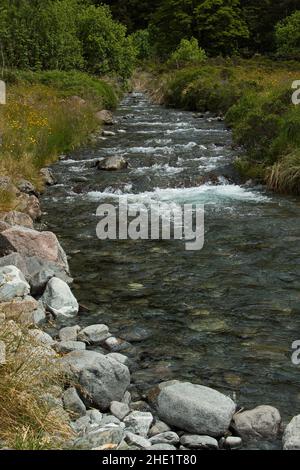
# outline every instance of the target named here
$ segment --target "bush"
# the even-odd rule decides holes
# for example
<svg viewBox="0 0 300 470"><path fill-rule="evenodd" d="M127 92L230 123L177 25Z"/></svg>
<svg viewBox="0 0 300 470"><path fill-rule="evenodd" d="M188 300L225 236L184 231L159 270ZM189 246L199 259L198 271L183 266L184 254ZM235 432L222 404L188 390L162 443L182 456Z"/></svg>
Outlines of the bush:
<svg viewBox="0 0 300 470"><path fill-rule="evenodd" d="M106 74L114 72L124 79L130 78L134 67L136 56L136 52L131 40L126 35L126 27L119 23L116 23L112 18L109 8L105 6L96 7L92 5L83 10L80 14L78 19L79 35L82 45L84 62L86 70L95 74Z"/></svg>
<svg viewBox="0 0 300 470"><path fill-rule="evenodd" d="M150 41L150 34L148 30L138 30L130 36L132 41L132 43L136 51L136 56L138 60L142 61L150 59L152 55L152 47Z"/></svg>
<svg viewBox="0 0 300 470"><path fill-rule="evenodd" d="M176 66L176 69L186 65L194 65L199 64L205 62L207 57L205 51L199 47L198 40L192 37L191 40L183 39L181 40L180 44L176 50L172 53L168 63L171 66Z"/></svg>
<svg viewBox="0 0 300 470"><path fill-rule="evenodd" d="M300 11L297 11L292 15L277 24L276 28L276 32L277 52L279 56L291 59L300 59Z"/></svg>

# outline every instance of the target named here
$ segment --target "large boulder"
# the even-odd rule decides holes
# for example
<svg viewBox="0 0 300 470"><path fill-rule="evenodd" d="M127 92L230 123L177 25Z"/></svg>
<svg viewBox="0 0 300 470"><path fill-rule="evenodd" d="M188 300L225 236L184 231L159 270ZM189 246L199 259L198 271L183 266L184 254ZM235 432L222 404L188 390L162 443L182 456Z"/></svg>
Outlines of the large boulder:
<svg viewBox="0 0 300 470"><path fill-rule="evenodd" d="M300 415L298 415L294 417L293 418L287 426L284 433L283 438L283 449L286 450L300 450Z"/></svg>
<svg viewBox="0 0 300 470"><path fill-rule="evenodd" d="M276 439L280 430L281 422L281 417L279 412L275 407L267 406L259 406L254 409L235 414L233 418L233 425L237 432L244 440L259 439L263 438L266 439Z"/></svg>
<svg viewBox="0 0 300 470"><path fill-rule="evenodd" d="M207 435L215 437L221 436L228 430L234 413L236 409L235 403L228 397L211 388L186 382L172 381L161 384L149 394L149 398L153 403L157 410L158 416L165 422L170 425L194 434L203 435Z"/></svg>
<svg viewBox="0 0 300 470"><path fill-rule="evenodd" d="M95 325L91 325L85 328L78 333L78 340L79 340L91 345L99 345L106 339L110 336L109 333L109 327L103 324L97 324Z"/></svg>
<svg viewBox="0 0 300 470"><path fill-rule="evenodd" d="M102 160L97 163L97 167L99 170L108 171L115 171L124 169L128 168L128 162L121 156L111 156L113 157L106 158Z"/></svg>
<svg viewBox="0 0 300 470"><path fill-rule="evenodd" d="M16 226L2 232L0 237L12 247L12 251L18 252L21 255L30 257L35 256L55 263L63 267L66 272L69 272L69 268L67 258L65 253L58 241L54 233L46 231L41 232L24 227ZM9 254L9 252L5 254Z"/></svg>
<svg viewBox="0 0 300 470"><path fill-rule="evenodd" d="M17 205L16 208L19 212L23 212L27 214L35 221L35 220L39 220L41 218L42 212L40 206L39 200L36 196L23 193L18 197L17 201Z"/></svg>
<svg viewBox="0 0 300 470"><path fill-rule="evenodd" d="M46 313L44 308L42 304L30 296L26 296L22 299L18 298L5 302L0 302L0 314L5 312L6 319L16 321L23 324L30 325L38 325L44 322L46 318Z"/></svg>
<svg viewBox="0 0 300 470"><path fill-rule="evenodd" d="M110 111L106 110L103 110L96 113L96 118L102 123L106 125L113 125L114 123L113 115Z"/></svg>
<svg viewBox="0 0 300 470"><path fill-rule="evenodd" d="M48 186L52 186L56 184L56 181L52 172L49 168L43 168L40 170L40 174L43 180L44 184Z"/></svg>
<svg viewBox="0 0 300 470"><path fill-rule="evenodd" d="M96 406L102 411L108 410L112 401L121 401L130 383L130 374L127 367L114 360L94 351L75 351L68 354L61 359L61 363L63 368L68 375L79 384L79 390L86 404Z"/></svg>
<svg viewBox="0 0 300 470"><path fill-rule="evenodd" d="M47 309L57 317L73 317L77 315L79 310L79 306L77 301L71 291L69 286L65 282L58 278L54 277L48 283L44 293L41 299Z"/></svg>
<svg viewBox="0 0 300 470"><path fill-rule="evenodd" d="M33 221L31 217L28 214L16 211L10 211L10 212L2 214L1 219L9 225L12 226L17 225L22 226L33 229Z"/></svg>
<svg viewBox="0 0 300 470"><path fill-rule="evenodd" d="M14 266L7 266L0 268L0 302L8 302L13 300L16 298L22 298L30 293L30 287L28 283L27 283L23 274L19 269Z"/></svg>

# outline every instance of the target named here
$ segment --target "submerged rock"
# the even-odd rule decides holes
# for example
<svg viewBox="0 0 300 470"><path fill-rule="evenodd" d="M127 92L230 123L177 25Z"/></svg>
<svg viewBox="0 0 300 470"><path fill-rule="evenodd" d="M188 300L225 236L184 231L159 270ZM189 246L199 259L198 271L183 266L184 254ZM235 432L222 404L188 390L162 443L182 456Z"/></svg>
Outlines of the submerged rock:
<svg viewBox="0 0 300 470"><path fill-rule="evenodd" d="M84 401L89 404L93 404L103 411L108 410L112 401L121 401L130 383L130 375L127 367L114 360L94 351L75 351L64 356L61 360L62 368L77 381L80 387L80 392L84 397Z"/></svg>
<svg viewBox="0 0 300 470"><path fill-rule="evenodd" d="M113 157L106 158L102 160L97 163L97 167L99 170L108 171L115 171L125 169L129 168L128 167L128 163L123 157L115 156L111 156Z"/></svg>
<svg viewBox="0 0 300 470"><path fill-rule="evenodd" d="M274 439L277 437L280 430L281 418L279 411L275 408L270 406L259 406L254 409L235 414L233 418L233 425L238 434L244 440L265 438L266 439Z"/></svg>
<svg viewBox="0 0 300 470"><path fill-rule="evenodd" d="M223 435L229 428L236 406L234 402L228 397L213 389L207 387L186 382L171 381L161 384L149 394L149 399L153 401L160 418L167 423L178 428L195 434L215 437Z"/></svg>
<svg viewBox="0 0 300 470"><path fill-rule="evenodd" d="M41 299L46 307L52 313L57 317L73 317L77 315L79 310L79 306L77 301L71 291L69 287L65 282L60 279L53 277L48 283L45 291Z"/></svg>
<svg viewBox="0 0 300 470"><path fill-rule="evenodd" d="M40 174L43 180L44 184L45 184L48 186L52 186L56 184L56 181L52 172L49 168L43 168L40 170Z"/></svg>

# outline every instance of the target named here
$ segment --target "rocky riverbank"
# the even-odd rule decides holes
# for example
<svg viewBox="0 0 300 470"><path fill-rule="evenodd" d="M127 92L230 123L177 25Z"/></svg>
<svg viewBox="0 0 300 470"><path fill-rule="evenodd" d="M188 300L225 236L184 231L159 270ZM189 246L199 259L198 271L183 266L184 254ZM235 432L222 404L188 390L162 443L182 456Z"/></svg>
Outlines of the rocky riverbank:
<svg viewBox="0 0 300 470"><path fill-rule="evenodd" d="M41 395L41 404L47 404L48 412L63 419L68 432L60 436L60 447L71 449L124 450L138 449L157 450L237 449L256 441L278 441L283 436L283 448L288 449L300 449L300 419L297 415L284 430L279 410L270 406L259 406L252 410L242 410L233 399L211 388L186 382L174 381L162 382L142 396L131 382L131 364L129 358L122 353L124 341L112 335L108 325L94 324L82 328L76 324L76 318L81 308L72 292L72 282L67 256L54 233L40 230L33 224L41 218L37 191L25 180L16 190L27 203L24 212L14 211L1 214L0 231L0 311L1 331L14 330L13 340L16 344L24 336L32 338L27 344L26 355L30 358L37 355L41 361L48 358L43 367L55 368L60 375L59 384ZM7 351L11 346L11 338L4 335L0 339L0 370L8 365ZM55 184L50 169L44 169L48 184ZM67 320L72 326L58 327ZM3 438L2 447L7 448L8 444ZM50 447L55 448L58 442L54 440ZM30 367L37 368L37 360ZM36 209L31 211L31 201ZM15 356L20 351L15 347ZM34 369L35 376L40 372Z"/></svg>

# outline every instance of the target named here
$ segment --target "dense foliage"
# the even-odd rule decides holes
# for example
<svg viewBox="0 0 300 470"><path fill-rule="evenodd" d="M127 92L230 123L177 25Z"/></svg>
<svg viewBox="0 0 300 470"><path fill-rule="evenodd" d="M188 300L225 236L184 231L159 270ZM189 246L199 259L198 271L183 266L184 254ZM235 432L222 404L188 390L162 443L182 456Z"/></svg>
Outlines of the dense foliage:
<svg viewBox="0 0 300 470"><path fill-rule="evenodd" d="M135 50L131 42L126 36L126 27L114 21L108 7L103 5L95 6L88 1L78 0L0 0L0 40L1 50L5 66L34 70L56 69L61 70L83 69L89 72L100 74L114 73L123 79L131 75L135 58Z"/></svg>
<svg viewBox="0 0 300 470"><path fill-rule="evenodd" d="M276 30L276 38L278 49L278 54L283 57L291 58L296 59L300 59L300 10L289 17L278 23Z"/></svg>
<svg viewBox="0 0 300 470"><path fill-rule="evenodd" d="M148 27L153 40L156 52L165 57L176 49L181 40L193 37L199 40L199 45L212 55L220 54L227 55L237 51L245 55L252 55L256 53L276 53L275 31L277 23L300 9L299 0L159 0L152 1L126 0L107 0L103 2L110 6L115 17L127 25L131 31ZM93 3L101 3L102 0L94 0Z"/></svg>

